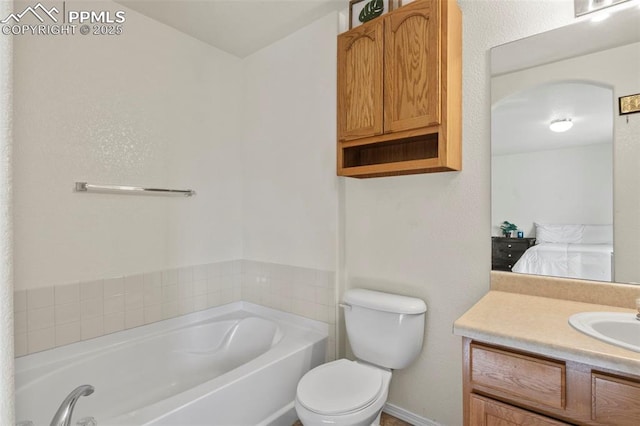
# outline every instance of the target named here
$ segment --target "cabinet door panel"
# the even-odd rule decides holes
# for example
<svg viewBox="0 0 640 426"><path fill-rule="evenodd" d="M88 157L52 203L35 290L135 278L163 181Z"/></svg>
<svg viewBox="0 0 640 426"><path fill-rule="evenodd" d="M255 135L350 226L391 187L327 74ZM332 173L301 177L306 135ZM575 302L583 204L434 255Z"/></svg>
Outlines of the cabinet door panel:
<svg viewBox="0 0 640 426"><path fill-rule="evenodd" d="M566 370L565 365L561 362L540 359L483 346L472 343L471 348L471 382L476 385L483 386L496 391L512 395L535 404L543 404L552 408L565 409L565 398Z"/></svg>
<svg viewBox="0 0 640 426"><path fill-rule="evenodd" d="M633 381L597 373L593 373L592 380L593 403L592 418L600 424L606 425L625 426L637 426L640 422L640 383Z"/></svg>
<svg viewBox="0 0 640 426"><path fill-rule="evenodd" d="M434 0L425 0L409 5L388 17L385 28L385 48L384 127L385 133L418 128L440 123L440 50L438 12L437 14L438 2Z"/></svg>
<svg viewBox="0 0 640 426"><path fill-rule="evenodd" d="M338 134L339 140L347 140L382 134L383 106L383 21L379 19L338 36Z"/></svg>
<svg viewBox="0 0 640 426"><path fill-rule="evenodd" d="M559 426L568 424L533 413L499 402L472 394L470 397L470 426Z"/></svg>

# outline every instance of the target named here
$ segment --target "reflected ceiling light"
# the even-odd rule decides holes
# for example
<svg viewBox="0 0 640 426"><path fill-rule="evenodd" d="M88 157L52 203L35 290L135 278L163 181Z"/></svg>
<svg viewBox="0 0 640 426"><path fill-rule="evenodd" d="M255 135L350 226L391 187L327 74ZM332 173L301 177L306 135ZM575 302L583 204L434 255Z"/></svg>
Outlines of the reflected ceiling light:
<svg viewBox="0 0 640 426"><path fill-rule="evenodd" d="M572 120L570 119L564 118L566 119L558 119L551 121L550 125L549 126L550 130L556 132L564 132L569 130L573 125Z"/></svg>

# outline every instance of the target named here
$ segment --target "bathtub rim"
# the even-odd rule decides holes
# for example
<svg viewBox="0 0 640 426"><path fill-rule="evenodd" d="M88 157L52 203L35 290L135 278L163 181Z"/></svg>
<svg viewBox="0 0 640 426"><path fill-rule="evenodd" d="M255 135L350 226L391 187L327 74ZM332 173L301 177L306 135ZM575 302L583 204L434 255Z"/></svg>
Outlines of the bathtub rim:
<svg viewBox="0 0 640 426"><path fill-rule="evenodd" d="M312 330L324 334L328 334L330 324L244 301L237 301L231 303L176 317L159 321L77 342L21 356L15 358L15 373L16 377L22 371L47 365L53 364L60 361L73 359L88 355L99 349L111 348L129 343L142 335L146 338L172 331L200 322L210 320L240 311L246 312L263 318L282 321L291 325Z"/></svg>

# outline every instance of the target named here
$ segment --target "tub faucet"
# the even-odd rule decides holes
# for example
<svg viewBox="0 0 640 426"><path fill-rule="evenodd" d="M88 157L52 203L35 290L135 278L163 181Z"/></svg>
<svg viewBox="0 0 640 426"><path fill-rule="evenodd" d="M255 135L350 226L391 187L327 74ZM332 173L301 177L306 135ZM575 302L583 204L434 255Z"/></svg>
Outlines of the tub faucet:
<svg viewBox="0 0 640 426"><path fill-rule="evenodd" d="M94 391L94 387L90 385L81 385L72 391L64 400L51 421L50 426L70 426L71 423L71 419L74 407L78 399L83 396L91 395Z"/></svg>

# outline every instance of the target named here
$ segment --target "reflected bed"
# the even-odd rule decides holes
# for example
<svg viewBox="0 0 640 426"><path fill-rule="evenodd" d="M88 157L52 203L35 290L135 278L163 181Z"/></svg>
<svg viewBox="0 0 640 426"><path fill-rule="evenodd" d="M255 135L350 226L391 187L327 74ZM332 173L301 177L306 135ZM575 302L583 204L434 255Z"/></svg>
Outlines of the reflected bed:
<svg viewBox="0 0 640 426"><path fill-rule="evenodd" d="M612 281L613 244L589 244L567 243L542 243L529 248L512 268L513 272L539 275L556 276L579 279L606 281Z"/></svg>

